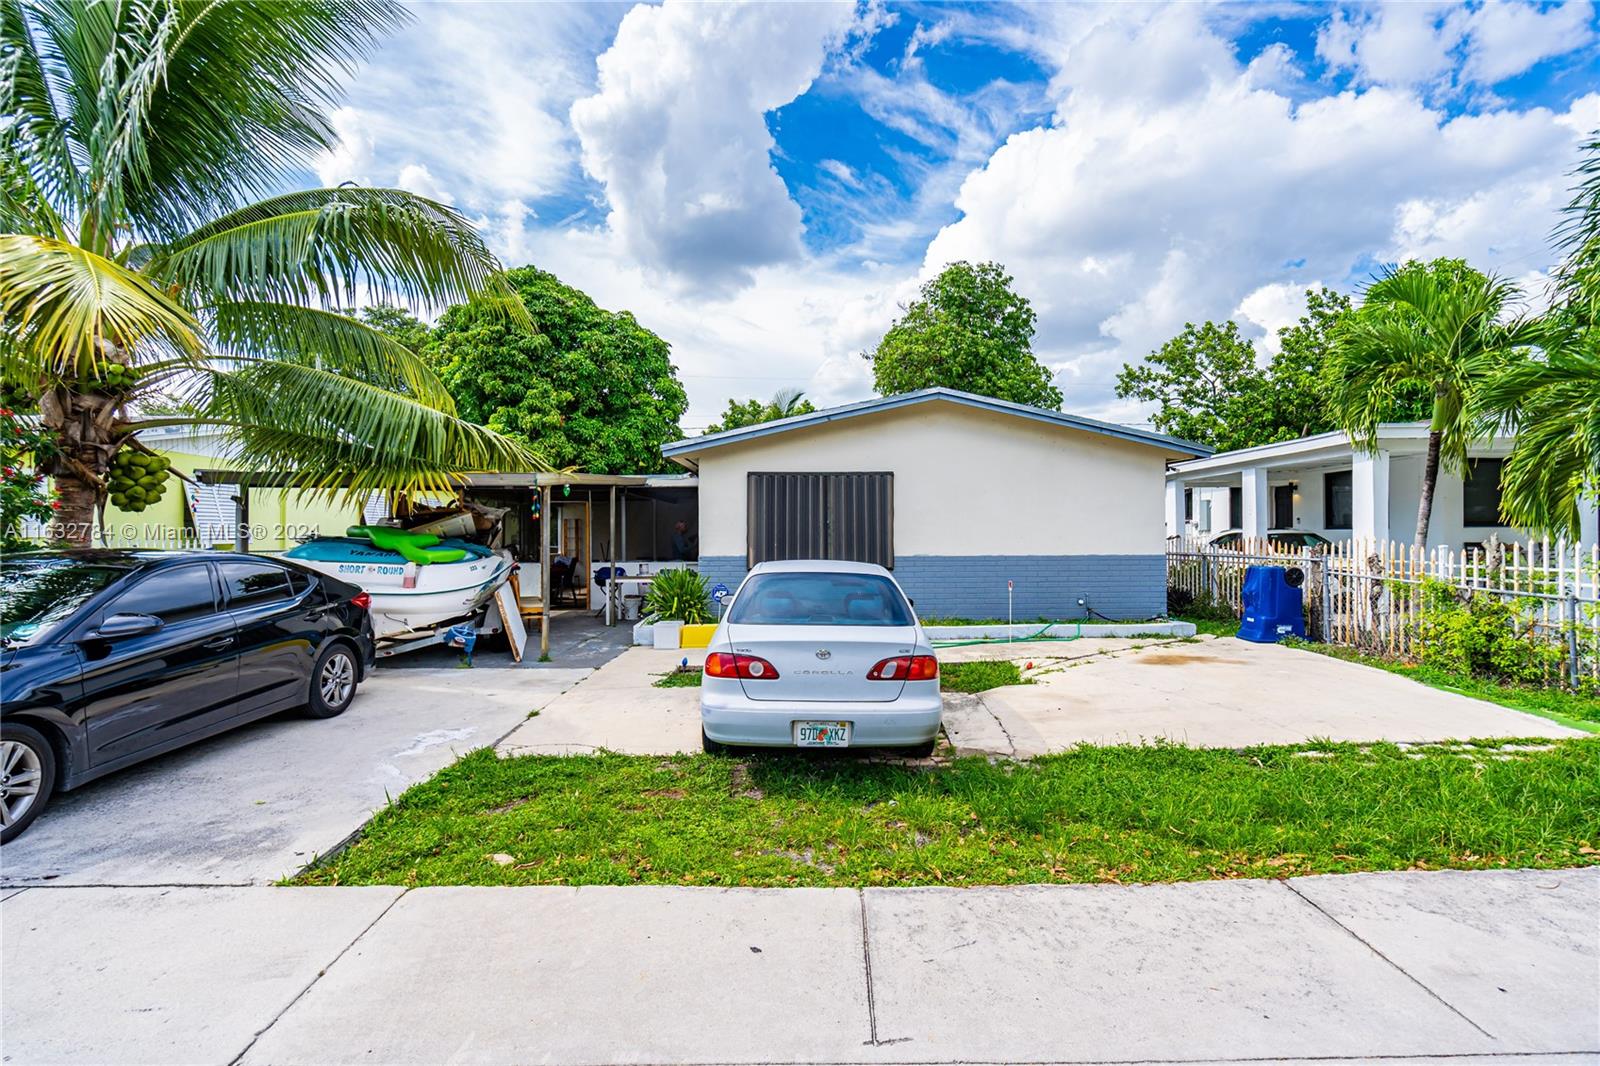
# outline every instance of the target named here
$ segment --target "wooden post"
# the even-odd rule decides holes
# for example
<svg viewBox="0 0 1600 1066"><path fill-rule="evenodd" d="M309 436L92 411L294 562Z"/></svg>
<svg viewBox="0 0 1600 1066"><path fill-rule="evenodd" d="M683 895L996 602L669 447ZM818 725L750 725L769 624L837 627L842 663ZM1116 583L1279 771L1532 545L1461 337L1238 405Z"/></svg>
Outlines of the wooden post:
<svg viewBox="0 0 1600 1066"><path fill-rule="evenodd" d="M550 537L553 520L553 494L550 485L545 485L542 491L540 525L539 530L540 546L541 602L540 625L540 646L541 660L549 656L549 629L552 600Z"/></svg>

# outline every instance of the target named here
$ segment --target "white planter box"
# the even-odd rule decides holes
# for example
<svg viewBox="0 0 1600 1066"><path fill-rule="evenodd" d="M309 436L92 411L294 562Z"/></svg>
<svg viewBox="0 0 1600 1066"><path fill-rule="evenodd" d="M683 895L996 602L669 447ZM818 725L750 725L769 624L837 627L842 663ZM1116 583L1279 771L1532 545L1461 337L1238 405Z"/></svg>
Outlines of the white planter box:
<svg viewBox="0 0 1600 1066"><path fill-rule="evenodd" d="M658 621L653 624L653 637L654 647L658 649L673 650L681 648L681 633L684 623L680 621Z"/></svg>
<svg viewBox="0 0 1600 1066"><path fill-rule="evenodd" d="M632 636L633 644L637 646L653 646L654 639L653 630L654 624L650 621L639 621L632 627Z"/></svg>

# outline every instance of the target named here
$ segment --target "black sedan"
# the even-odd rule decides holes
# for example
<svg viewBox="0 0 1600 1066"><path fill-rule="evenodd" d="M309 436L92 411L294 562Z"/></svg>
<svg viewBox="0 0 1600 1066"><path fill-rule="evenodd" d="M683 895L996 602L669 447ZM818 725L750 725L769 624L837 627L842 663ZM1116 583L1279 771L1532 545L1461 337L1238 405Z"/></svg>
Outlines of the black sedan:
<svg viewBox="0 0 1600 1066"><path fill-rule="evenodd" d="M277 559L232 553L125 550L78 550L11 554L0 561L0 844L14 839L37 817L54 791L67 790L124 767L285 709L302 708L313 717L333 717L348 708L375 655L367 594L358 587Z"/></svg>

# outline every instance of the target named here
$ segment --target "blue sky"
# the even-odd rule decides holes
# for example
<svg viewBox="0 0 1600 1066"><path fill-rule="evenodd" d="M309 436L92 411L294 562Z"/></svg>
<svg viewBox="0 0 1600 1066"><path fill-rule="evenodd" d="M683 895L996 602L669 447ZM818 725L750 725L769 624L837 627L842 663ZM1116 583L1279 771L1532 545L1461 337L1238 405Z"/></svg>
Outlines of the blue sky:
<svg viewBox="0 0 1600 1066"><path fill-rule="evenodd" d="M307 180L394 183L448 200L477 220L507 264L536 263L643 321L669 341L691 396L690 431L714 419L726 400L798 385L826 404L857 399L871 392L864 352L923 280L953 258L998 259L1040 313L1036 352L1055 371L1069 410L1138 423L1148 414L1113 397L1112 378L1192 320L1236 318L1269 354L1276 329L1299 314L1308 284L1353 289L1379 264L1411 256L1458 255L1517 279L1537 301L1552 257L1547 240L1583 135L1600 127L1600 17L1590 3L1338 6L1285 3L1156 5L674 4L657 5L417 4L415 22L355 72L336 122L345 142Z"/></svg>

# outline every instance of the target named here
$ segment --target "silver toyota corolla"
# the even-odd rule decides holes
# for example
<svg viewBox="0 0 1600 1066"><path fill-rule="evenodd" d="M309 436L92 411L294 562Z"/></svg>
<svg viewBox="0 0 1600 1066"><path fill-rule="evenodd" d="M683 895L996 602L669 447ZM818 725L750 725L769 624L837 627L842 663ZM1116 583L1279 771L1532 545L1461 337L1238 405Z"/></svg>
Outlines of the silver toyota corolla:
<svg viewBox="0 0 1600 1066"><path fill-rule="evenodd" d="M742 582L709 644L701 691L703 749L716 752L726 745L821 747L895 747L930 753L940 727L942 706L936 657L907 597L886 569L875 565L835 561L788 561L758 564Z"/></svg>

